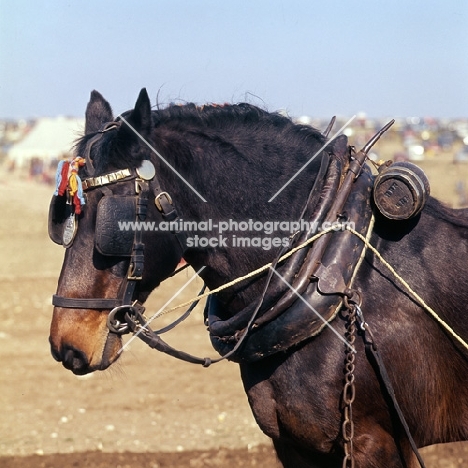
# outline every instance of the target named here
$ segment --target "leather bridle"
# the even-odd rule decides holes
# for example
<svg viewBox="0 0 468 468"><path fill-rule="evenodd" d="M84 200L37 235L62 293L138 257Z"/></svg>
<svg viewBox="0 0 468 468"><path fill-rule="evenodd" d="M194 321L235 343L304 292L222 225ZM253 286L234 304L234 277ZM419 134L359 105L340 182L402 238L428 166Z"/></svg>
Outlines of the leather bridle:
<svg viewBox="0 0 468 468"><path fill-rule="evenodd" d="M78 309L111 309L108 320L108 324L111 331L121 334L128 331L128 326L117 319L126 312L141 312L145 309L139 302L134 300L134 295L137 284L142 278L144 267L144 253L143 230L136 228L130 256L128 271L121 285L118 296L114 298L76 298L61 296L57 294L53 295L52 302L55 307ZM178 214L170 195L162 189L153 165L149 160L145 160L138 169L124 169L98 176L84 179L82 183L83 191L102 190L106 194L113 194L109 187L115 183L134 181L135 187L136 209L136 222L146 221L150 193L154 194L154 202L164 221L170 222L177 220ZM112 122L105 125L103 129L88 141L85 157L87 169L94 173L94 168L90 154L92 145L99 141L103 133L120 127L120 122ZM182 257L185 247L185 233L178 231L171 231L178 241Z"/></svg>

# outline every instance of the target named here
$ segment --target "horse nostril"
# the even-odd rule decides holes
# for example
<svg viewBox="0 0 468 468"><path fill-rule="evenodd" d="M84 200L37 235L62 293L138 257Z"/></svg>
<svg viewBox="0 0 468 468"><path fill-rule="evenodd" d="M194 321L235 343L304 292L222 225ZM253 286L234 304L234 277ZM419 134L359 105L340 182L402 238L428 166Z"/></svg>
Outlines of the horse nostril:
<svg viewBox="0 0 468 468"><path fill-rule="evenodd" d="M55 347L51 346L51 353L53 357L56 361L61 362L62 359L60 354L58 350Z"/></svg>
<svg viewBox="0 0 468 468"><path fill-rule="evenodd" d="M61 362L61 357L60 353L58 349L54 344L52 340L52 337L49 337L49 341L50 345L51 353L53 357L56 361Z"/></svg>
<svg viewBox="0 0 468 468"><path fill-rule="evenodd" d="M81 351L71 347L65 346L62 351L62 359L63 366L71 371L76 374L85 373L89 366L88 360L85 354Z"/></svg>

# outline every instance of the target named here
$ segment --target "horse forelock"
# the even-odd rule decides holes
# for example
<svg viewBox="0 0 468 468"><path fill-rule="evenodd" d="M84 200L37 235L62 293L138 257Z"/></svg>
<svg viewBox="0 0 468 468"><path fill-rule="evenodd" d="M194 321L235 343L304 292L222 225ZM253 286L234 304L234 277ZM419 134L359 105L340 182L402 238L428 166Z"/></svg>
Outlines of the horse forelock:
<svg viewBox="0 0 468 468"><path fill-rule="evenodd" d="M138 167L141 163L148 155L148 150L141 145L135 145L138 137L129 130L125 132L110 131L103 133L99 139L93 143L89 150L88 146L97 133L93 133L85 135L78 140L75 146L74 151L76 156L85 157L89 152L94 168L92 174L84 169L85 175L89 175L97 176L113 170Z"/></svg>

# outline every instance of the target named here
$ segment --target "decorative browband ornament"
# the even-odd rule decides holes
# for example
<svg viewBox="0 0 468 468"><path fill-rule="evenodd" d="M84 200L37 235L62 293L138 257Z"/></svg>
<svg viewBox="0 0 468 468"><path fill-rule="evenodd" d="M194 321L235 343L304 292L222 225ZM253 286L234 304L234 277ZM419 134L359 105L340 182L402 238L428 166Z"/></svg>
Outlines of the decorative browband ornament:
<svg viewBox="0 0 468 468"><path fill-rule="evenodd" d="M67 215L63 226L63 230L61 242L64 247L69 247L72 243L77 232L78 222L77 216L82 213L82 208L86 202L83 192L83 188L81 180L78 174L79 168L85 165L85 159L80 157L76 157L70 161L60 161L57 168L56 177L56 191L55 189L53 200L60 201L62 216Z"/></svg>
<svg viewBox="0 0 468 468"><path fill-rule="evenodd" d="M148 160L143 160L140 166L133 171L129 169L124 169L102 175L81 180L78 174L79 168L86 165L86 158L76 157L70 161L63 160L59 162L56 174L56 188L49 209L49 235L54 242L67 248L71 246L76 235L78 227L78 218L81 213L86 202L84 191L94 188L114 183L131 177L146 181L152 180L155 175L155 166ZM157 206L159 201L157 196L155 202ZM131 205L135 204L132 196Z"/></svg>

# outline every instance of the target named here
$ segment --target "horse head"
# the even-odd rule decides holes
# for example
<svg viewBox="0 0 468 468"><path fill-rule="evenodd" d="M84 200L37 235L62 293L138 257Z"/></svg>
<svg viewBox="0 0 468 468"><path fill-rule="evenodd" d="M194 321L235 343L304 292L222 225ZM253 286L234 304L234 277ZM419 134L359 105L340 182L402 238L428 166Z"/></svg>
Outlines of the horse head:
<svg viewBox="0 0 468 468"><path fill-rule="evenodd" d="M49 338L53 357L76 374L82 374L106 368L118 358L121 345L121 336L108 330L107 321L109 311L123 304L130 304L136 300L143 302L152 290L173 271L181 258L181 250L175 237L169 233L137 232L119 224L119 221L133 222L143 219L162 220L162 214L153 201L148 199L150 181L154 176L154 167L150 162L151 152L145 143L153 127L149 100L146 90L142 90L133 110L114 120L109 103L97 92L93 91L86 110L85 134L76 145L77 156L70 165L59 166L57 191L52 200L49 218L49 230L52 240L67 247L59 280ZM144 258L158 257L157 264L144 263Z"/></svg>
<svg viewBox="0 0 468 468"><path fill-rule="evenodd" d="M175 210L169 192L177 196L177 203L184 208L183 220L224 220L232 218L236 222L252 219L263 221L297 219L311 187L317 181L320 189L324 173L320 173L322 149L328 139L315 129L294 125L289 118L246 104L200 107L190 104L152 111L146 90L142 90L133 109L114 119L110 104L94 90L86 110L85 134L76 144L76 158L58 167L56 192L52 200L49 216L49 230L52 240L66 247L65 257L53 303L55 307L50 332L52 355L67 368L78 374L105 369L120 356L121 333L108 326L117 309L121 315L136 301L141 305L155 287L172 273L182 257L197 270L206 267L201 276L211 290L238 275L271 261L279 247L261 245L247 249L227 249L220 240L216 246L183 245L183 232L123 230L121 225L147 219L155 223L173 220ZM225 303L227 315L231 316L257 298L262 280L234 287L218 297ZM269 203L266 194L273 194L277 183L287 185L275 203ZM275 231L272 236L282 234L281 250L292 233ZM332 147L342 152L347 145L338 138ZM207 203L194 187L213 197ZM172 158L169 164L157 151ZM287 181L295 172L294 185ZM320 193L319 189L315 197L318 204Z"/></svg>

